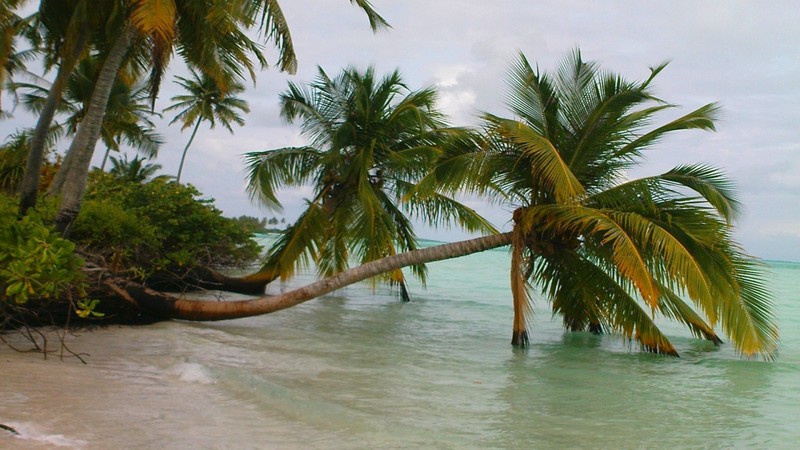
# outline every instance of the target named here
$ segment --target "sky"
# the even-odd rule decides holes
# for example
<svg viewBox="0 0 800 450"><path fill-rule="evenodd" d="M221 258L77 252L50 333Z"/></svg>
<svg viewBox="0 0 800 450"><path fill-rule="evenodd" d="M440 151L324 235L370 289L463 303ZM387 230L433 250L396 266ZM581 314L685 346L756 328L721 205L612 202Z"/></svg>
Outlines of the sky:
<svg viewBox="0 0 800 450"><path fill-rule="evenodd" d="M373 64L380 74L399 69L411 90L432 86L439 91L439 106L456 126L477 126L480 111L509 116L504 107L506 72L520 51L544 71L552 71L566 54L580 47L584 58L635 81L648 77L650 67L668 60L670 65L655 79L655 95L678 106L663 117L663 123L713 101L723 107L716 133L689 131L672 135L645 153L645 161L629 174L633 177L661 173L683 163L705 163L721 168L735 183L745 210L736 226L735 235L749 253L766 259L800 261L800 0L744 1L586 1L508 0L489 1L443 0L373 0L374 6L393 28L373 34L363 13L345 0L285 0L280 3L291 30L300 68L294 76L269 68L241 96L251 105L245 126L228 133L226 129L201 127L188 155L182 179L196 186L229 216L285 217L288 222L297 216L311 190L304 188L281 190L282 212L268 211L251 202L245 192L243 153L306 144L297 124L285 124L279 117L278 95L286 90L288 81L305 84L315 78L318 65L332 76L348 65L363 69ZM175 174L190 130L182 132L168 114L156 123L165 140L157 159L166 174ZM465 201L501 228L509 228L510 210L469 197ZM33 118L17 108L12 119L0 120L0 138L19 127L33 126ZM458 229L418 228L418 236L449 241L468 236ZM175 83L166 80L155 108L159 111L169 105L169 97L182 93ZM186 73L175 57L170 75ZM103 149L98 145L94 164L99 165ZM58 145L62 153L68 142ZM268 52L274 62L276 51Z"/></svg>

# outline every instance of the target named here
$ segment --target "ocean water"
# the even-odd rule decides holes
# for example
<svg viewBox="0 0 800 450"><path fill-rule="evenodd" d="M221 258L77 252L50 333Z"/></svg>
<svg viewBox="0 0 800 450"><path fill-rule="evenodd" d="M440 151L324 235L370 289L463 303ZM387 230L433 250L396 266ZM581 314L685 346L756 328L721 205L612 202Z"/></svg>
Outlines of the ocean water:
<svg viewBox="0 0 800 450"><path fill-rule="evenodd" d="M742 360L727 343L719 347L694 339L678 324L664 322L662 327L681 353L681 359L645 354L616 337L564 332L559 321L551 318L546 302L537 301L529 350L510 347L512 313L508 281L509 251L501 249L430 265L429 286L412 285L412 303L401 303L389 289L359 284L273 315L215 323L170 322L141 327L112 327L67 337L71 350L86 353L87 366L72 358L18 353L0 345L0 422L18 429L17 437L0 429L0 448L364 449L693 448L798 448L800 427L800 264L769 262L768 277L782 336L777 362ZM269 287L275 292L309 280L306 274L293 282ZM57 339L50 333L49 345L55 349Z"/></svg>

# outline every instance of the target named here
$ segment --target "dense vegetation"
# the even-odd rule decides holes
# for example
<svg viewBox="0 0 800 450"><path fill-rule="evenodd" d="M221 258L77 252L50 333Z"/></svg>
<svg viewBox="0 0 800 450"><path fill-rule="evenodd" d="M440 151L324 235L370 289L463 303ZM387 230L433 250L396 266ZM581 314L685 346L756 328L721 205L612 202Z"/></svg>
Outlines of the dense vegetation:
<svg viewBox="0 0 800 450"><path fill-rule="evenodd" d="M257 67L265 67L264 41L278 47L278 68L292 72L296 64L288 27L276 1L125 0L117 2L43 0L32 17L19 17L15 11L24 1L0 3L0 81L14 78L34 56L57 72L48 87L11 83L11 88L25 91L23 103L38 115L35 128L12 135L0 152L0 190L19 193L19 200L3 195L0 243L0 325L7 328L69 321L71 317L128 320L126 310L155 319L224 320L284 309L359 280L378 279L405 286L404 267L424 281L426 263L506 245L511 247L512 344L526 347L532 288L543 294L569 331L615 332L653 352L678 355L653 320L658 314L683 322L695 336L720 343L714 327L720 325L743 355L775 356L777 337L770 299L758 273L758 262L743 251L730 235L740 207L729 182L717 168L690 164L634 181L624 176L653 144L674 131L713 130L718 109L713 103L654 127L673 106L653 95L650 85L665 65L655 67L643 81L629 81L572 52L553 74L534 69L523 54L509 71L508 118L484 112L477 128L450 127L436 107L435 89L408 89L398 71L383 77L350 67L334 78L319 70L319 78L308 86L292 84L281 98L282 116L289 121L299 120L308 145L249 153L249 193L270 207L278 207L277 188L309 183L314 191L299 219L285 230L257 273L238 280L211 269L246 264L259 252L250 236L256 224L251 219L228 220L194 188L180 183L183 161L200 124L242 125L247 103L237 97ZM160 141L149 118L172 53L182 57L193 77L177 79L189 94L173 98L174 121L192 129L176 179L153 176L159 167L144 160L112 157L111 172L90 171L95 145L102 138L111 152L124 142L155 158ZM487 235L468 241L418 250L412 217L436 226L454 224ZM509 209L514 230L504 234L455 199L464 191L480 195ZM265 283L314 264L326 280L273 297L263 297ZM220 302L170 296L150 288L184 290L210 287L260 294L255 300ZM351 0L367 14L373 30L387 25L366 0ZM64 161L47 161L55 141L70 138ZM257 28L261 42L250 38ZM24 40L31 48L18 50Z"/></svg>
<svg viewBox="0 0 800 450"><path fill-rule="evenodd" d="M84 269L88 260L89 268L102 269L108 276L116 276L163 289L179 289L196 288L194 270L206 267L226 268L247 266L258 257L260 250L251 233L241 222L223 217L211 199L205 199L194 187L159 178L142 184L96 170L91 177L85 203L69 240L63 239L50 227L55 208L52 201L41 201L38 213L27 214L21 221L16 218L17 200L4 194L0 195L0 268L0 301L3 312L3 326L7 328L24 322L20 316L26 309L18 307L28 303L27 323L58 323L71 308L78 317L91 318L119 308L110 297L102 302L91 302L109 294L90 284L99 280ZM89 304L97 314L85 314ZM33 312L41 316L41 320L31 320ZM61 312L48 322L55 310ZM126 321L126 317L110 317L117 320Z"/></svg>

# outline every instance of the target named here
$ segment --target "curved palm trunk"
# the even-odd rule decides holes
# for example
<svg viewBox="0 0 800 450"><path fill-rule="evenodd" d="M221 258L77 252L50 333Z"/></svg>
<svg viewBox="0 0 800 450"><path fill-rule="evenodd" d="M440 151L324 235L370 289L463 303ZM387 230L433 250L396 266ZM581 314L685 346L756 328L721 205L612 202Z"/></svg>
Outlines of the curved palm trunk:
<svg viewBox="0 0 800 450"><path fill-rule="evenodd" d="M186 145L183 151L178 170L176 178L176 183L180 185L180 181L185 159L188 150L193 141L198 130L199 126L201 122L201 118L198 118L197 122L193 130L189 140Z"/></svg>
<svg viewBox="0 0 800 450"><path fill-rule="evenodd" d="M29 209L34 208L36 205L47 136L49 129L59 105L64 87L88 41L88 33L84 31L78 35L66 57L62 60L54 81L49 91L33 133L31 137L30 147L20 191L19 216L25 215Z"/></svg>
<svg viewBox="0 0 800 450"><path fill-rule="evenodd" d="M55 221L57 230L65 237L69 235L70 228L78 214L86 186L89 168L96 144L99 138L102 124L112 87L127 52L135 35L135 29L130 25L126 25L114 44L98 76L86 115L80 124L68 151L72 156L72 160L64 177L64 183L61 189L61 200Z"/></svg>
<svg viewBox="0 0 800 450"><path fill-rule="evenodd" d="M408 266L464 256L511 244L511 233L503 233L397 254L350 269L333 276L276 296L266 296L250 300L236 301L214 301L179 299L131 285L126 286L127 299L134 302L147 312L161 319L178 319L198 321L210 321L225 320L267 314L291 307L349 285L377 275Z"/></svg>

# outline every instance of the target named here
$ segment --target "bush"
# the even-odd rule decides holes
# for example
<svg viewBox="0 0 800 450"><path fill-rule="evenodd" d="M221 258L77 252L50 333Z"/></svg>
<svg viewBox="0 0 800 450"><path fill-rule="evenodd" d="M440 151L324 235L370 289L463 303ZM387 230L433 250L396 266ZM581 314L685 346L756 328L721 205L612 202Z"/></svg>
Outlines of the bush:
<svg viewBox="0 0 800 450"><path fill-rule="evenodd" d="M144 184L122 181L96 171L92 177L81 212L73 228L72 238L109 259L112 268L122 267L136 273L145 280L153 275L171 273L179 276L194 267L203 266L221 267L242 266L254 260L260 252L259 246L241 225L222 216L220 211L213 206L213 200L201 198L201 194L193 187L162 179L156 179Z"/></svg>
<svg viewBox="0 0 800 450"><path fill-rule="evenodd" d="M76 294L75 304L71 306L80 315L86 311L80 305L85 305L85 278L81 270L84 261L74 253L75 245L71 242L62 238L43 223L41 217L33 213L20 220L16 218L16 203L5 195L0 195L0 306L1 316L0 330L12 320L16 306L33 302L40 305L73 298L72 293Z"/></svg>

